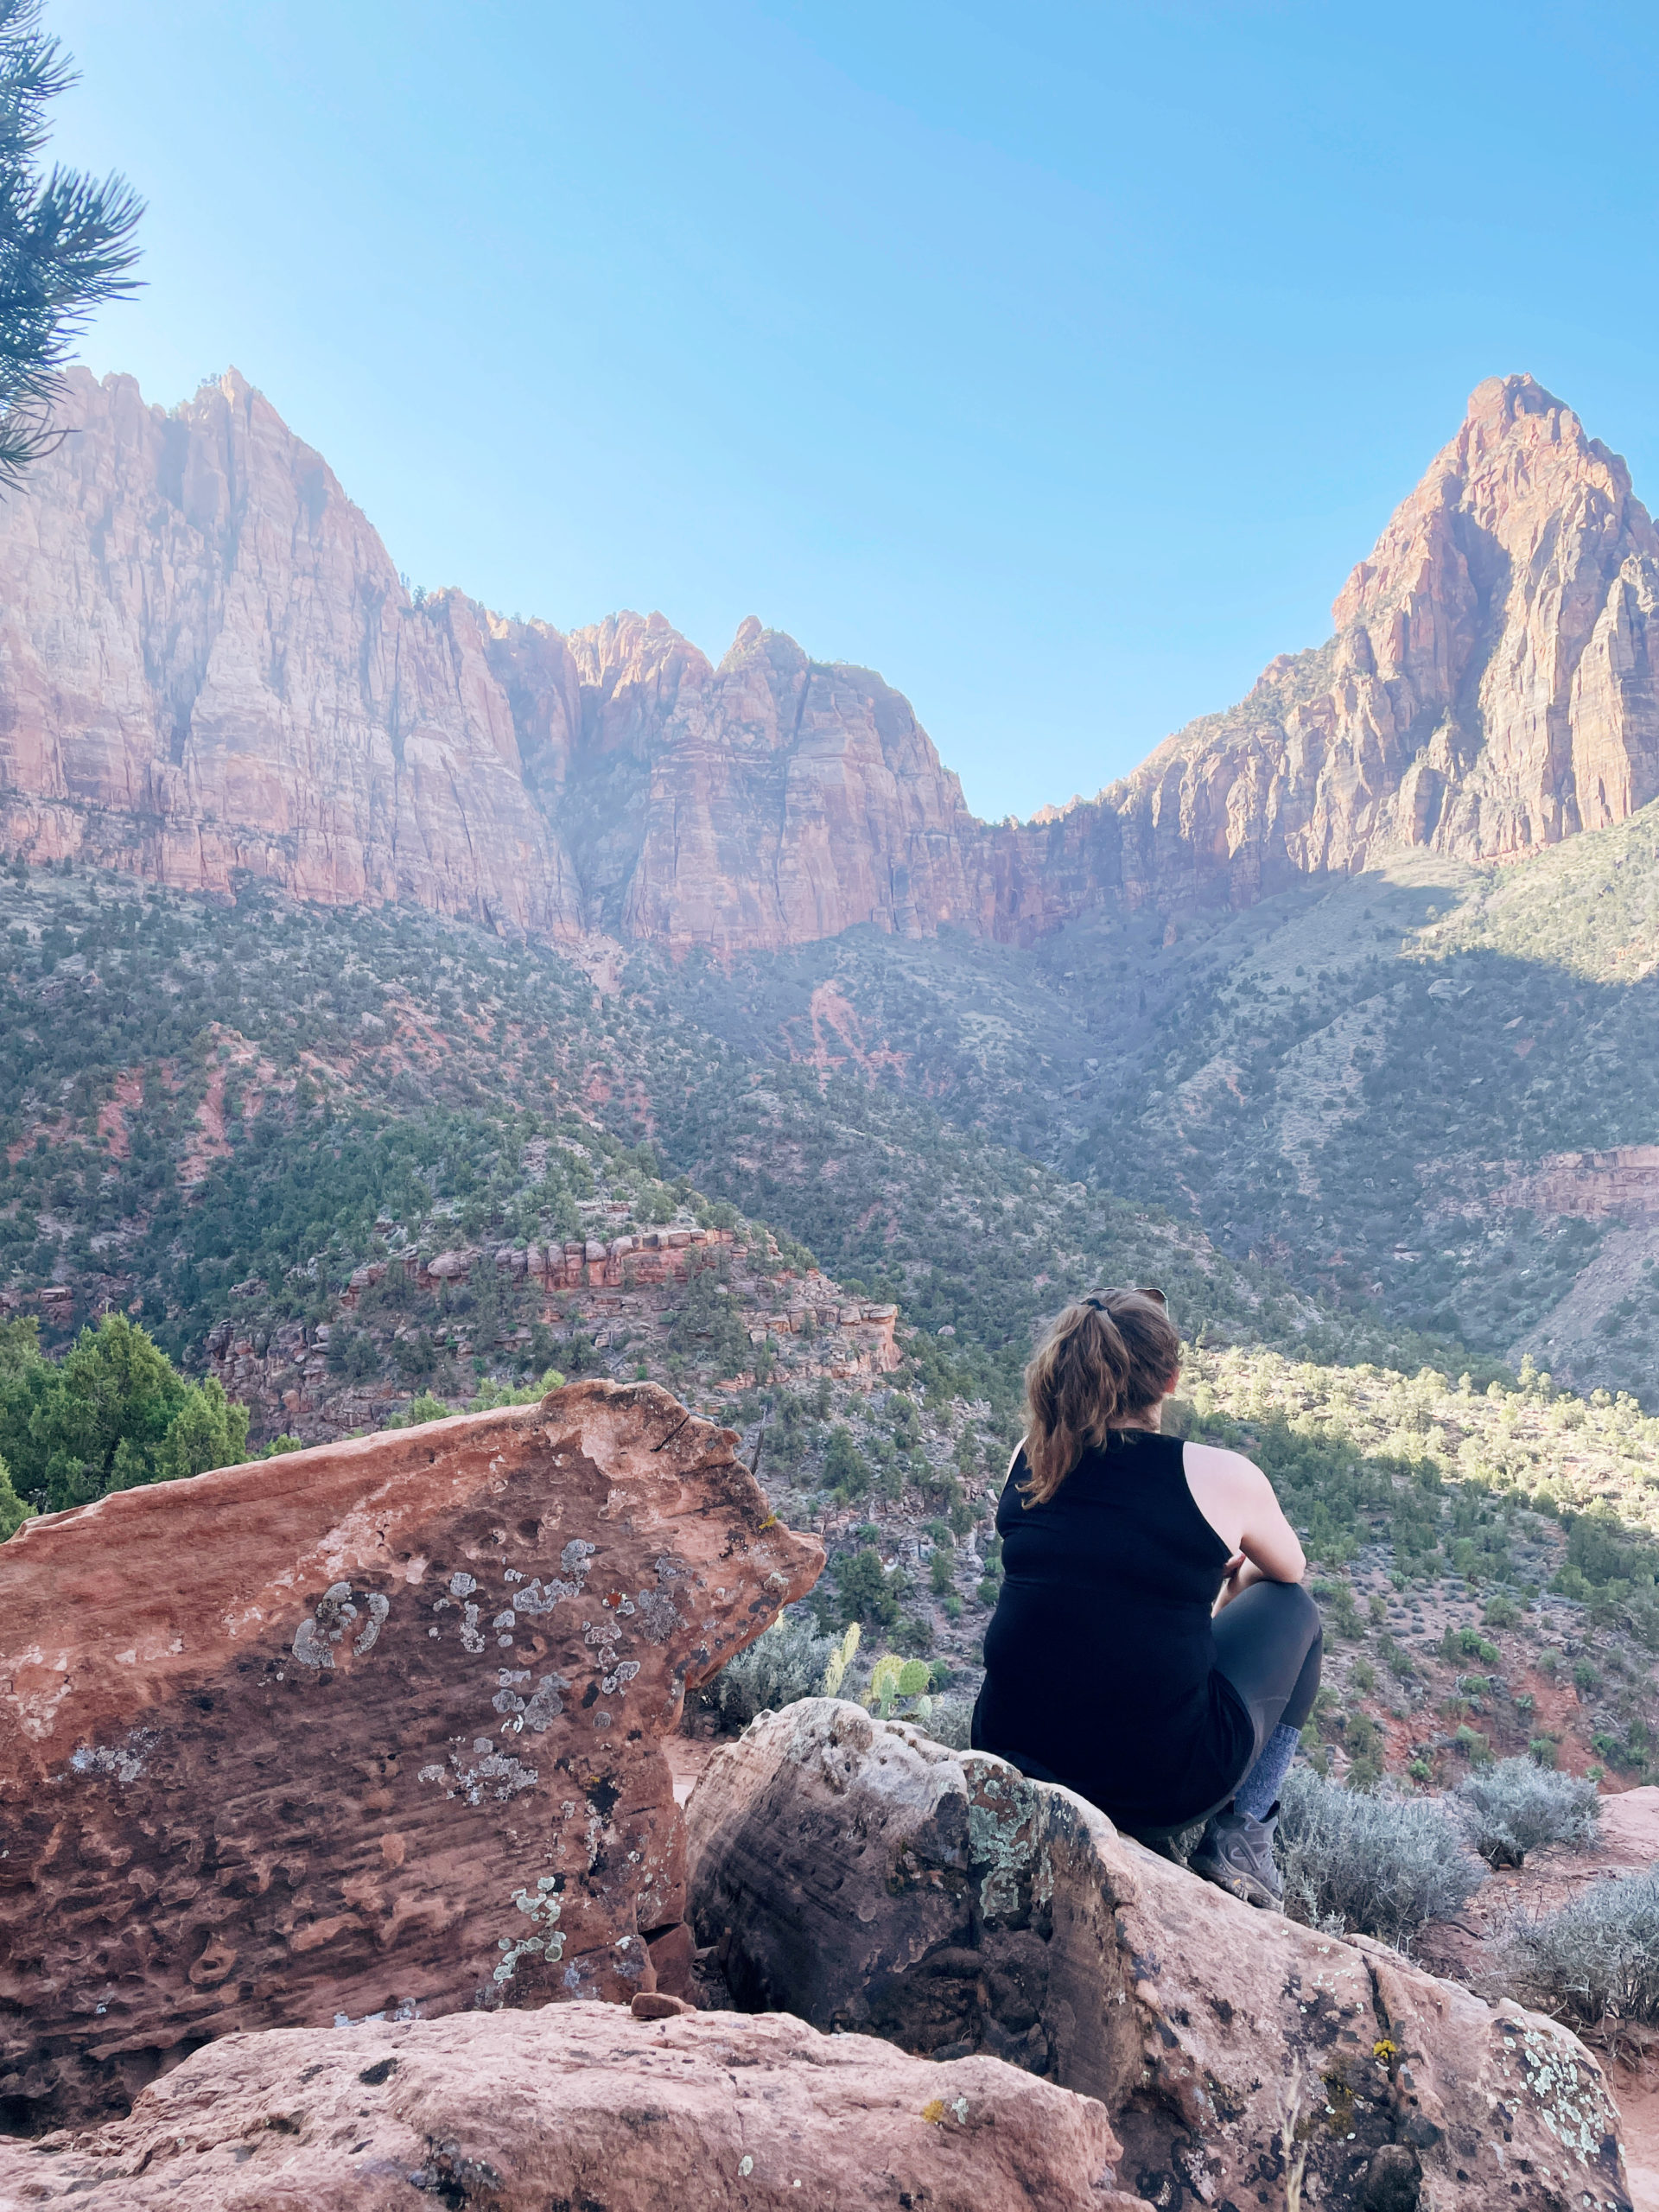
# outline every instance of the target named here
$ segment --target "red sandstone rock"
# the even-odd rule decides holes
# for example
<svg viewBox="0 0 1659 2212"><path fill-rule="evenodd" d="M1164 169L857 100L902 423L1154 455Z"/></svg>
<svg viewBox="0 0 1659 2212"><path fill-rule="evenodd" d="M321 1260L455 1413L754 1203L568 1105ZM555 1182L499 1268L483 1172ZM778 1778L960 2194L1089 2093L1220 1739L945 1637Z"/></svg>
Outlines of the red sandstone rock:
<svg viewBox="0 0 1659 2212"><path fill-rule="evenodd" d="M1548 1155L1529 1173L1513 1179L1495 1193L1495 1204L1526 1209L1546 1216L1645 1220L1659 1215L1659 1146L1641 1145L1591 1153L1572 1153Z"/></svg>
<svg viewBox="0 0 1659 2212"><path fill-rule="evenodd" d="M684 1697L817 1578L822 1548L779 1526L727 1432L695 1418L657 1386L584 1382L531 1406L460 1417L108 1497L91 1507L31 1522L0 1554L0 2091L16 2125L107 2112L200 2041L232 2030L542 2004L553 1997L630 1995L664 1977L688 1987L681 1829L661 1741L676 1729Z"/></svg>
<svg viewBox="0 0 1659 2212"><path fill-rule="evenodd" d="M987 2058L934 2066L862 2036L825 2037L796 2019L707 2013L646 2024L617 2006L580 2003L527 2013L225 2037L143 2091L130 2117L79 2137L0 2145L0 2202L76 2207L76 2212L379 2212L429 2203L520 2212L585 2205L604 2212L887 2212L906 2204L941 2212L1147 2212L1109 2186L1118 2148L1103 2107Z"/></svg>
<svg viewBox="0 0 1659 2212"><path fill-rule="evenodd" d="M1472 393L1464 424L1394 517L1332 607L1338 635L1319 651L1274 662L1245 702L1173 737L1102 802L1124 822L1126 887L1171 893L1208 874L1224 876L1239 898L1320 868L1354 869L1388 845L1424 845L1470 860L1513 855L1625 817L1659 791L1659 698L1653 671L1659 645L1659 532L1632 491L1624 462L1586 433L1572 411L1525 376L1489 379ZM1087 835L1080 810L1062 828Z"/></svg>
<svg viewBox="0 0 1659 2212"><path fill-rule="evenodd" d="M234 372L170 415L144 405L131 378L73 372L67 414L75 431L0 511L0 840L42 859L74 851L180 886L225 891L238 868L332 902L402 898L505 928L569 940L592 931L730 951L823 938L861 923L908 935L952 924L999 938L1028 937L1103 902L1247 901L1308 873L1358 868L1390 845L1426 845L1469 859L1514 854L1627 816L1659 791L1659 538L1620 461L1529 377L1492 379L1335 603L1336 636L1319 650L1273 661L1245 702L1168 738L1128 779L1020 826L979 823L905 700L868 670L812 663L792 640L747 620L717 668L660 617L623 613L565 638L544 625L505 621L452 591L412 604L378 539L320 459Z"/></svg>
<svg viewBox="0 0 1659 2212"><path fill-rule="evenodd" d="M949 1751L918 1732L837 1700L810 1700L763 1717L708 1763L687 1803L689 1891L699 1939L719 1944L726 1980L744 2006L793 2010L817 2025L877 2033L940 2059L988 2050L1103 2101L1125 2146L1120 2181L1157 2205L1317 2203L1348 2212L1629 2212L1616 2112L1598 2061L1563 2027L1507 2001L1493 2007L1364 1937L1344 1942L1247 1906L1118 1834L1103 1815L1066 1790L1030 1783L1000 1759Z"/></svg>

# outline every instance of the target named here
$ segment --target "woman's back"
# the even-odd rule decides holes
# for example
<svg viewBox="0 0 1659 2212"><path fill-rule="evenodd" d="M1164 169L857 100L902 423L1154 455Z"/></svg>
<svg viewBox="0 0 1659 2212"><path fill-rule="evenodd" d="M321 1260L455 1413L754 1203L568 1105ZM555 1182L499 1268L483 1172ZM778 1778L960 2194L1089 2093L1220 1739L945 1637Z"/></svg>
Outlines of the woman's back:
<svg viewBox="0 0 1659 2212"><path fill-rule="evenodd" d="M1128 1826L1167 1823L1173 1807L1202 1813L1224 1796L1251 1753L1253 1726L1241 1699L1216 1669L1211 1612L1230 1551L1196 1505L1185 1477L1182 1441L1143 1430L1117 1430L1103 1447L1089 1448L1046 1501L1027 1503L1024 1451L1017 1455L996 1514L1005 1578L985 1643L986 1673L976 1736L985 1749L1034 1758Z"/></svg>

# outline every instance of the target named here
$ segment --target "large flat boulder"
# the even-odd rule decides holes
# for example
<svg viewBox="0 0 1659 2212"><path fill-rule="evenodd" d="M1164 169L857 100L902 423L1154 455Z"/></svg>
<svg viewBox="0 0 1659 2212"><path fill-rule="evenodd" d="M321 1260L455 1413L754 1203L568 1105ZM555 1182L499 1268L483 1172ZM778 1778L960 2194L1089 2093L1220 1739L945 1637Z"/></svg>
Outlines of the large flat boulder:
<svg viewBox="0 0 1659 2212"><path fill-rule="evenodd" d="M0 1554L0 2077L4 2122L16 2131L123 2109L143 2081L228 2031L543 2004L551 1998L626 1997L689 1971L682 1831L662 1741L677 1727L683 1698L817 1578L822 1548L779 1525L727 1432L695 1418L660 1388L585 1382L531 1406L460 1417L111 1496L87 1508L30 1522Z"/></svg>
<svg viewBox="0 0 1659 2212"><path fill-rule="evenodd" d="M1624 2212L1629 2201L1614 2105L1597 2061L1560 2025L1508 2002L1493 2007L1366 1938L1344 1941L1248 1907L1119 1834L1102 1814L1067 1790L1031 1783L1001 1759L949 1751L916 1731L836 1700L811 1700L762 1717L706 1767L687 1804L690 1910L702 1941L718 1943L728 1986L742 2008L788 2008L821 2028L871 2032L938 2059L988 2051L1103 2101L1125 2145L1120 2183L1163 2211L1312 2202L1362 2212Z"/></svg>
<svg viewBox="0 0 1659 2212"><path fill-rule="evenodd" d="M825 2037L795 2018L696 2012L647 2025L618 2005L580 2003L531 2012L460 2015L433 2022L227 2036L142 2092L130 2116L81 2135L0 2145L0 2202L73 2206L76 2212L392 2212L426 2203L506 2212L585 2207L598 2212L895 2211L907 2204L933 2212L1148 2212L1111 2189L1119 2148L1103 2107L984 2056L933 2066L866 2037Z"/></svg>

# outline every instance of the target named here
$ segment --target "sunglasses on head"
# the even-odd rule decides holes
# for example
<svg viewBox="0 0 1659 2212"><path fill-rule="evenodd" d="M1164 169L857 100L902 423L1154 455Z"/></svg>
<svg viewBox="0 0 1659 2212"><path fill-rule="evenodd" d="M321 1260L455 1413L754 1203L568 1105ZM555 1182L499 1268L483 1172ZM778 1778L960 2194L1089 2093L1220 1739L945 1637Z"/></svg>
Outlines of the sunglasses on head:
<svg viewBox="0 0 1659 2212"><path fill-rule="evenodd" d="M1151 1300L1167 1314L1169 1308L1166 1294L1162 1289L1149 1286L1138 1286L1137 1294ZM1103 1313L1109 1310L1103 1297L1098 1294L1089 1294L1081 1302L1094 1310Z"/></svg>

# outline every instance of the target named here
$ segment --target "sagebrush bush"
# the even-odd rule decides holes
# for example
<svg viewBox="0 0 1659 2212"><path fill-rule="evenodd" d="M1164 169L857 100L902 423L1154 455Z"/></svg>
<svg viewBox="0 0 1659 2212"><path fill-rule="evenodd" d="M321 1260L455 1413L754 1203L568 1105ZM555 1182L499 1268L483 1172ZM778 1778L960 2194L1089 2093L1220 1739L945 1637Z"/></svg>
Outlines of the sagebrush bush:
<svg viewBox="0 0 1659 2212"><path fill-rule="evenodd" d="M1529 1851L1548 1844L1586 1842L1593 1839L1598 1825L1596 1784L1564 1772L1547 1771L1530 1757L1510 1757L1465 1777L1452 1794L1452 1808L1474 1850L1493 1867L1519 1867Z"/></svg>
<svg viewBox="0 0 1659 2212"><path fill-rule="evenodd" d="M1647 2022L1659 2021L1659 1866L1641 1875L1605 1879L1583 1891L1554 1913L1513 1931L1509 1942L1512 1966L1523 1992L1539 2008L1567 2014L1585 2025L1611 2019Z"/></svg>
<svg viewBox="0 0 1659 2212"><path fill-rule="evenodd" d="M1485 1878L1483 1868L1465 1849L1454 1823L1433 1802L1402 1801L1348 1790L1300 1766L1288 1775L1281 1794L1277 1851L1284 1872L1287 1911L1313 1926L1370 1934L1402 1944L1428 1923L1459 1912Z"/></svg>
<svg viewBox="0 0 1659 2212"><path fill-rule="evenodd" d="M913 1722L925 1733L950 1749L963 1751L969 1749L973 1708L972 1700L959 1697L943 1697L933 1700L927 1717Z"/></svg>
<svg viewBox="0 0 1659 2212"><path fill-rule="evenodd" d="M759 1712L778 1709L804 1698L818 1694L833 1656L840 1650L836 1640L817 1634L810 1624L782 1616L752 1644L725 1664L713 1685L715 1700L722 1726L732 1729L745 1728Z"/></svg>

